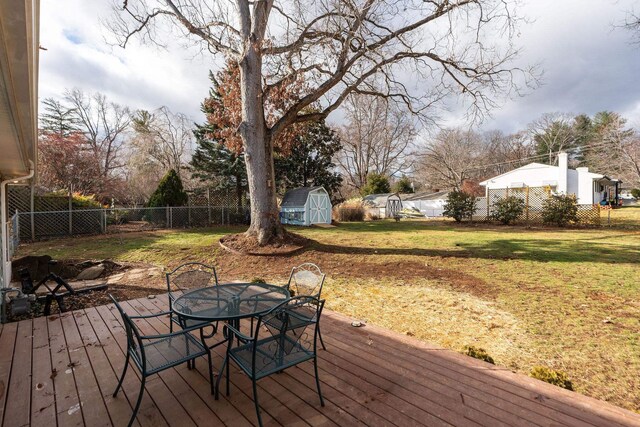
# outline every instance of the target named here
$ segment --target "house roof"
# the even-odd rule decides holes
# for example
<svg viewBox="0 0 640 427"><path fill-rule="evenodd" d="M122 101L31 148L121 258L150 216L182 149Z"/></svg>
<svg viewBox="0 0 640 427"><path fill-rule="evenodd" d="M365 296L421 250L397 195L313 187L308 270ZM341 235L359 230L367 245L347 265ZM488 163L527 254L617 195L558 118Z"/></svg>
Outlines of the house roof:
<svg viewBox="0 0 640 427"><path fill-rule="evenodd" d="M445 199L450 191L439 191L437 192L425 192L417 193L409 195L404 200L408 201L423 200L434 200Z"/></svg>
<svg viewBox="0 0 640 427"><path fill-rule="evenodd" d="M39 0L17 1L0 2L0 153L0 174L4 180L25 175L29 172L31 163L36 164L37 148L37 106L39 35Z"/></svg>
<svg viewBox="0 0 640 427"><path fill-rule="evenodd" d="M513 173L517 171L531 169L538 169L542 168L549 169L559 169L559 166L545 164L533 162L528 164L504 173L490 178L479 183L479 185L483 186L487 186L489 182L503 177ZM598 180L605 179L614 182L619 180L609 178L604 175L592 172L587 172L590 177L594 180ZM576 169L567 169L570 171L577 172L578 168Z"/></svg>
<svg viewBox="0 0 640 427"><path fill-rule="evenodd" d="M322 190L323 193L327 194L325 189L321 186L316 186L314 187L302 187L293 189L286 192L281 203L281 207L304 207L307 201L309 193L319 190Z"/></svg>

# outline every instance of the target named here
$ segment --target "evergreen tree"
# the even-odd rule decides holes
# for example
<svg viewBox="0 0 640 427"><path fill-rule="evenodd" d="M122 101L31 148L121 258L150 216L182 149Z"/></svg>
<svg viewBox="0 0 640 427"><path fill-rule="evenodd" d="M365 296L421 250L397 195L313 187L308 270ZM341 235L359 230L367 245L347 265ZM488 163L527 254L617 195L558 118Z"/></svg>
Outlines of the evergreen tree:
<svg viewBox="0 0 640 427"><path fill-rule="evenodd" d="M201 125L196 124L194 132L196 139L196 148L191 161L193 176L210 185L217 190L234 190L236 195L238 209L241 210L244 196L248 189L246 168L243 154L237 154L226 147L223 140L215 136L219 134L216 125L208 121ZM220 113L217 109L224 105L223 98L220 92L220 85L213 73L209 73L212 86L209 92L209 96L201 105L202 112L208 116Z"/></svg>
<svg viewBox="0 0 640 427"><path fill-rule="evenodd" d="M394 187L394 191L398 193L402 193L406 194L413 193L414 191L411 180L406 176L404 175L395 183Z"/></svg>
<svg viewBox="0 0 640 427"><path fill-rule="evenodd" d="M322 121L308 124L306 132L298 136L290 151L283 155L277 156L275 160L275 171L278 188L284 192L288 189L300 187L315 186L323 186L330 196L334 204L340 202L337 197L338 191L343 179L340 174L334 170L333 158L342 148L339 135Z"/></svg>
<svg viewBox="0 0 640 427"><path fill-rule="evenodd" d="M367 174L367 181L366 186L362 187L361 192L362 196L366 196L372 194L379 194L390 193L391 189L389 181L387 177L381 174L373 173Z"/></svg>
<svg viewBox="0 0 640 427"><path fill-rule="evenodd" d="M188 200L188 196L184 189L180 178L174 169L171 169L160 181L157 188L151 196L148 205L150 207L179 206L183 206L187 204Z"/></svg>
<svg viewBox="0 0 640 427"><path fill-rule="evenodd" d="M53 98L47 98L42 101L44 110L40 117L40 129L46 133L53 133L61 136L62 137L66 137L72 134L80 132L79 122L77 118L76 110L65 106L59 101Z"/></svg>

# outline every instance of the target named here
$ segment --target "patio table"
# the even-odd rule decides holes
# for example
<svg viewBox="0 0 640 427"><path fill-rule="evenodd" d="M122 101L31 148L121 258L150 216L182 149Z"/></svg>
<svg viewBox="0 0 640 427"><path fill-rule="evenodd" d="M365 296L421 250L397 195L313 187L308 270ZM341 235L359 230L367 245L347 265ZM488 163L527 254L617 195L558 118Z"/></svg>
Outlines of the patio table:
<svg viewBox="0 0 640 427"><path fill-rule="evenodd" d="M222 321L236 323L243 319L263 314L290 297L289 291L281 286L259 283L230 283L200 288L186 292L178 297L173 303L173 310L178 316L189 319L209 322Z"/></svg>
<svg viewBox="0 0 640 427"><path fill-rule="evenodd" d="M241 319L257 316L267 312L290 297L289 291L284 287L275 285L259 283L230 283L200 288L185 292L173 302L172 309L178 317L206 322L213 322L224 321L239 330ZM225 340L232 339L229 335ZM218 375L223 375L220 371Z"/></svg>

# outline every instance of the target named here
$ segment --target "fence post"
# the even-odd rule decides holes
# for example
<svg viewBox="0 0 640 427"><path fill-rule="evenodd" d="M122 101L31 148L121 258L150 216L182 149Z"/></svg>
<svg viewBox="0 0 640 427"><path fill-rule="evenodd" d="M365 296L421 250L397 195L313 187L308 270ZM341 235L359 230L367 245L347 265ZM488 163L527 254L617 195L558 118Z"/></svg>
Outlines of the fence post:
<svg viewBox="0 0 640 427"><path fill-rule="evenodd" d="M35 224L34 209L35 205L34 200L34 187L33 182L30 187L31 188L30 197L30 221L31 235L32 241L35 241Z"/></svg>
<svg viewBox="0 0 640 427"><path fill-rule="evenodd" d="M526 199L525 203L526 221L528 224L529 220L529 186L525 187L525 195Z"/></svg>
<svg viewBox="0 0 640 427"><path fill-rule="evenodd" d="M208 222L208 226L210 226L212 221L211 215L210 196L210 189L211 188L207 187L207 204Z"/></svg>
<svg viewBox="0 0 640 427"><path fill-rule="evenodd" d="M69 230L69 235L73 235L72 216L72 192L70 188L69 192L68 201L68 207L69 213L68 211Z"/></svg>
<svg viewBox="0 0 640 427"><path fill-rule="evenodd" d="M173 223L172 219L173 215L173 208L171 207L169 207L169 216L170 224L169 228L173 228Z"/></svg>
<svg viewBox="0 0 640 427"><path fill-rule="evenodd" d="M224 225L224 206L222 206L221 213L221 225Z"/></svg>
<svg viewBox="0 0 640 427"><path fill-rule="evenodd" d="M489 221L490 215L490 204L491 194L491 190L489 190L488 192L487 190L486 205L486 216L485 221Z"/></svg>
<svg viewBox="0 0 640 427"><path fill-rule="evenodd" d="M166 211L166 227L169 228L170 228L170 215L169 206L167 205L165 209Z"/></svg>
<svg viewBox="0 0 640 427"><path fill-rule="evenodd" d="M187 207L188 211L188 227L191 227L191 201L192 200L188 199L188 203Z"/></svg>

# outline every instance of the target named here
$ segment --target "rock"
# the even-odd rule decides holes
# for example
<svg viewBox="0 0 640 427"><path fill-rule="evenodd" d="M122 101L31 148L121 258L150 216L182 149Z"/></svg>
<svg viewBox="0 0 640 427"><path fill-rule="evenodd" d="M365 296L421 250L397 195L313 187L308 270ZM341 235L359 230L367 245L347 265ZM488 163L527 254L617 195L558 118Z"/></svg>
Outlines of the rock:
<svg viewBox="0 0 640 427"><path fill-rule="evenodd" d="M105 267L101 264L99 265L93 266L86 269L79 273L76 280L92 280L96 279L102 275L105 271Z"/></svg>
<svg viewBox="0 0 640 427"><path fill-rule="evenodd" d="M82 262L76 264L76 267L82 270L95 266L100 264L101 263L90 260L86 260Z"/></svg>

